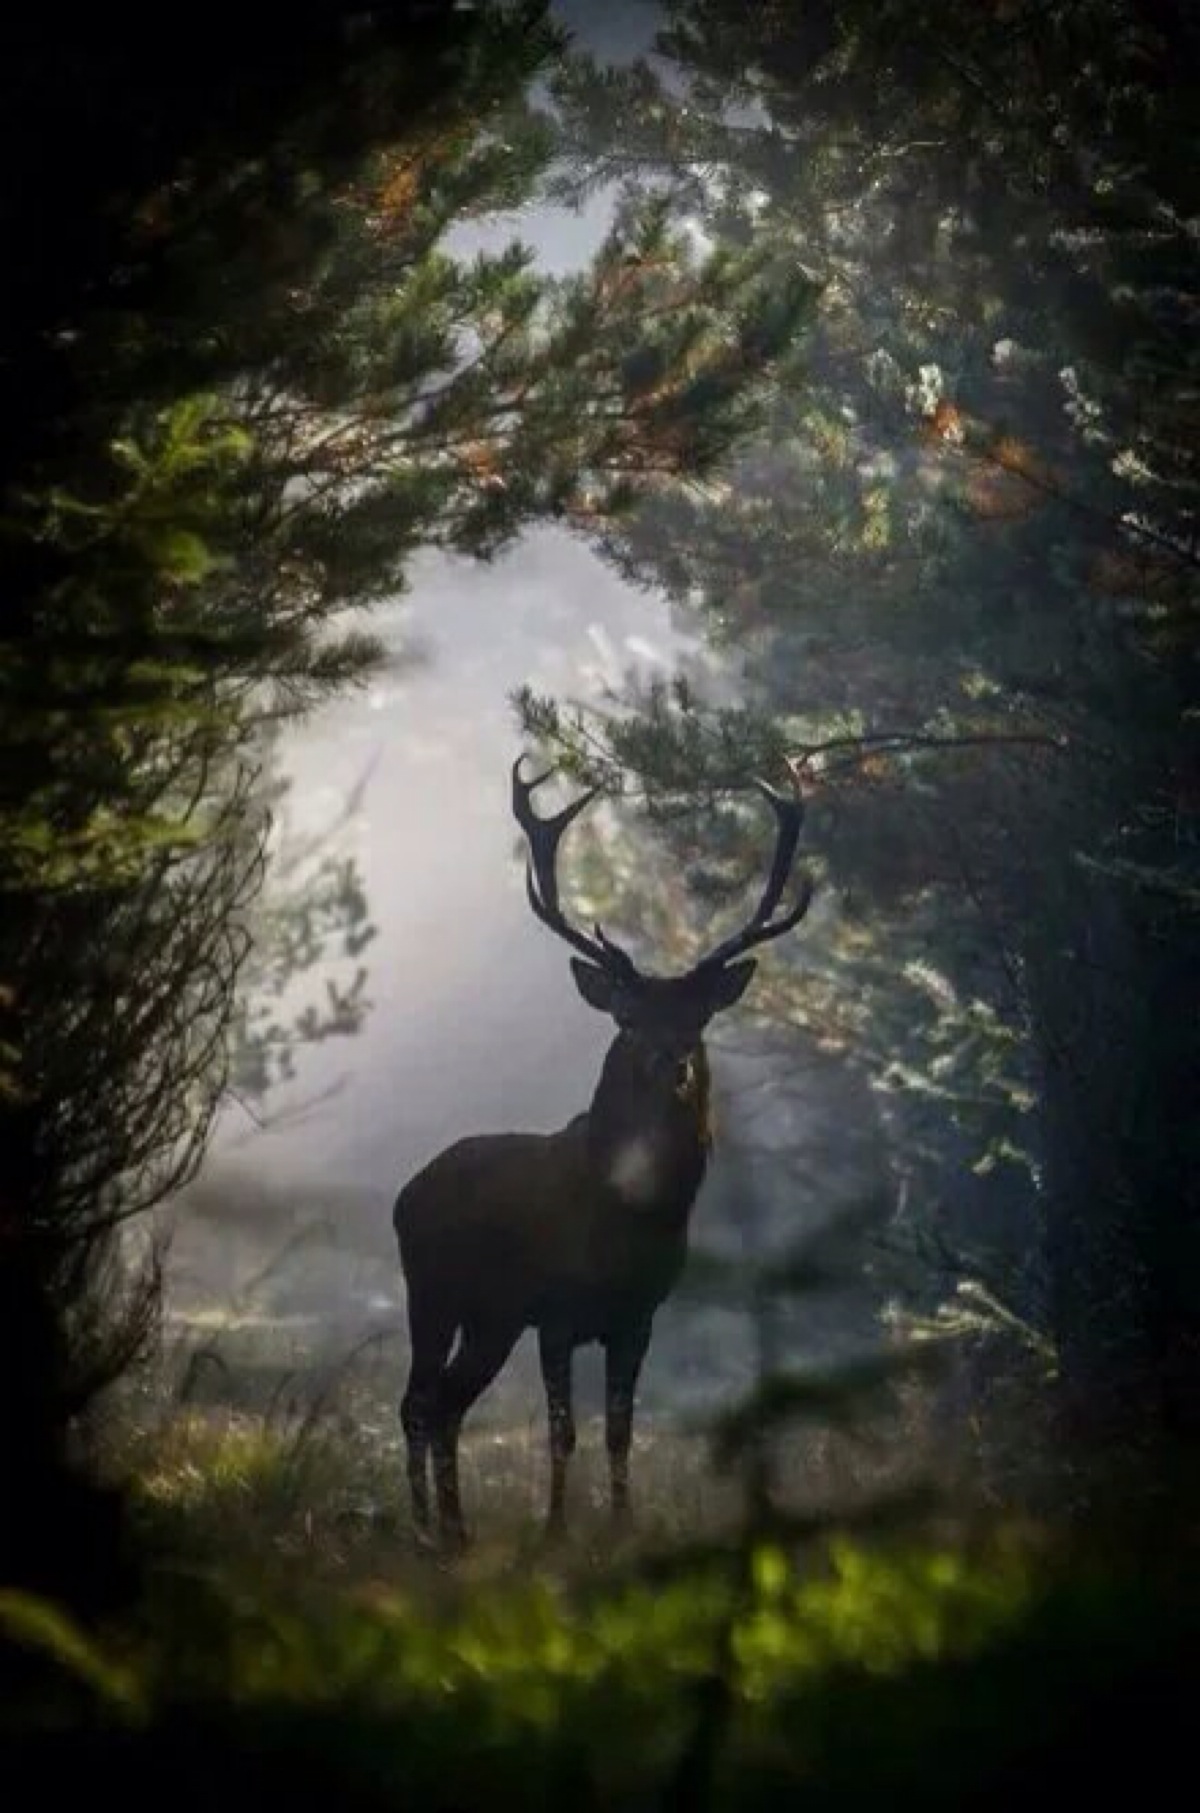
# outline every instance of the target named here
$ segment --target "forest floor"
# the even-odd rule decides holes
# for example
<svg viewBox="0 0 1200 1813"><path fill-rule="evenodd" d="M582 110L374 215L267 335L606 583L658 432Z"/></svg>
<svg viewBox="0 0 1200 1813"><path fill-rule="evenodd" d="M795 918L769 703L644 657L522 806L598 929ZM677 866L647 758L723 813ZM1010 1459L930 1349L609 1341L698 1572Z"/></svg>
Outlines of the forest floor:
<svg viewBox="0 0 1200 1813"><path fill-rule="evenodd" d="M546 1471L542 1405L522 1364L482 1407L464 1447L464 1494L477 1540L466 1558L446 1564L415 1544L404 1499L395 1403L403 1356L385 1327L315 1356L301 1327L245 1319L176 1329L159 1364L123 1386L100 1445L110 1470L127 1484L143 1571L137 1603L86 1628L44 1603L0 1595L0 1653L25 1659L0 1710L0 1731L12 1771L38 1781L40 1793L111 1790L125 1809L231 1807L485 1809L777 1807L782 1794L816 1807L1008 1807L1032 1780L1100 1794L1114 1769L1159 1767L1190 1740L1171 1697L1180 1673L1194 1668L1200 1609L1193 1567L1091 1544L951 1489L952 1468L920 1511L898 1507L911 1485L933 1482L937 1445L920 1401L900 1401L870 1430L819 1432L787 1444L775 1485L803 1513L807 1536L746 1532L740 1480L712 1472L705 1434L678 1421L646 1419L634 1450L637 1533L615 1545L609 1532L597 1418L582 1418L570 1540L547 1553L540 1518Z"/></svg>
<svg viewBox="0 0 1200 1813"><path fill-rule="evenodd" d="M413 1533L397 1407L406 1369L401 1333L391 1322L337 1341L306 1320L245 1316L220 1323L181 1317L168 1335L161 1361L123 1384L111 1408L101 1447L110 1473L132 1482L137 1515L148 1536L230 1563L288 1568L303 1558L307 1571L333 1582L428 1580L429 1554ZM526 1571L533 1560L567 1577L696 1546L735 1544L746 1517L746 1484L738 1472L717 1468L704 1418L664 1411L639 1414L630 1466L637 1514L628 1534L615 1544L609 1515L598 1353L584 1351L576 1358L578 1443L570 1474L570 1534L554 1553L544 1546L543 1521L549 1474L544 1400L529 1341L468 1417L461 1444L462 1492L474 1540L464 1567L473 1578ZM915 1495L936 1463L946 1473L911 1396L906 1410L894 1405L848 1429L800 1429L774 1448L771 1477L779 1500L813 1521L846 1520L879 1504Z"/></svg>

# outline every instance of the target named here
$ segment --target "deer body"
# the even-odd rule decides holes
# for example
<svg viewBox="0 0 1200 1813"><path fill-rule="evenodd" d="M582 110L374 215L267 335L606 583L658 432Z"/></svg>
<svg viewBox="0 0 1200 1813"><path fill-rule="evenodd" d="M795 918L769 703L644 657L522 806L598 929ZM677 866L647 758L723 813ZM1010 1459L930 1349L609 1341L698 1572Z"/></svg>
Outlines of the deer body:
<svg viewBox="0 0 1200 1813"><path fill-rule="evenodd" d="M550 821L533 817L518 766L513 778L517 814L531 841L530 901L541 918L588 956L571 967L583 998L619 1023L590 1108L553 1135L502 1134L463 1139L439 1155L404 1187L393 1214L408 1295L412 1364L402 1409L415 1521L422 1531L429 1529L428 1460L431 1454L442 1541L457 1547L464 1537L457 1468L458 1433L466 1412L497 1375L525 1328L536 1328L549 1412L551 1461L550 1526L563 1525L567 1463L575 1444L571 1386L572 1355L578 1346L600 1341L606 1352L606 1433L614 1516L626 1514L634 1394L656 1310L674 1286L685 1263L690 1214L703 1180L709 1149L709 1071L701 1034L709 1018L741 997L754 963L728 964L732 954L797 922L808 898L784 920L770 924L798 830L798 806L777 799L782 828L775 868L752 926L682 978L648 978L598 930L594 941L567 924L558 908L553 862L558 836L590 795Z"/></svg>
<svg viewBox="0 0 1200 1813"><path fill-rule="evenodd" d="M703 1178L707 1156L707 1085L651 1134L639 1125L622 1127L605 1090L618 1039L590 1110L554 1134L491 1134L460 1141L436 1158L406 1186L396 1205L395 1222L406 1277L438 1295L459 1328L489 1315L523 1329L558 1320L575 1334L576 1344L607 1338L631 1299L648 1299L651 1310L667 1295L685 1261L688 1218Z"/></svg>

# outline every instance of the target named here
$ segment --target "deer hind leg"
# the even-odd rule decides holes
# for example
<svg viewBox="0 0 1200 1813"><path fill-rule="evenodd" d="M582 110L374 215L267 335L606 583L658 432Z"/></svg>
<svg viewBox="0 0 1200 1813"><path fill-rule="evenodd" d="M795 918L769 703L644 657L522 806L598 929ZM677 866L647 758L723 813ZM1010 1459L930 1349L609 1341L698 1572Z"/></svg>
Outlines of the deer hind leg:
<svg viewBox="0 0 1200 1813"><path fill-rule="evenodd" d="M565 1504L568 1463L576 1445L576 1434L572 1403L572 1364L573 1346L570 1340L552 1330L541 1329L539 1333L540 1360L548 1407L551 1478L546 1534L553 1537L565 1531Z"/></svg>
<svg viewBox="0 0 1200 1813"><path fill-rule="evenodd" d="M431 1445L441 1538L447 1550L465 1547L466 1535L462 1514L458 1472L458 1441L463 1417L499 1372L510 1354L520 1332L520 1326L466 1324L462 1330L460 1344L440 1379Z"/></svg>
<svg viewBox="0 0 1200 1813"><path fill-rule="evenodd" d="M407 1387L401 1403L401 1421L407 1448L407 1466L415 1526L421 1535L427 1534L431 1523L427 1459L436 1422L440 1384L456 1331L456 1319L413 1300L410 1291L409 1310L411 1345L411 1365Z"/></svg>
<svg viewBox="0 0 1200 1813"><path fill-rule="evenodd" d="M626 1523L629 1513L629 1460L636 1386L649 1343L651 1324L646 1319L611 1336L606 1345L606 1442L610 1472L611 1513L615 1524Z"/></svg>

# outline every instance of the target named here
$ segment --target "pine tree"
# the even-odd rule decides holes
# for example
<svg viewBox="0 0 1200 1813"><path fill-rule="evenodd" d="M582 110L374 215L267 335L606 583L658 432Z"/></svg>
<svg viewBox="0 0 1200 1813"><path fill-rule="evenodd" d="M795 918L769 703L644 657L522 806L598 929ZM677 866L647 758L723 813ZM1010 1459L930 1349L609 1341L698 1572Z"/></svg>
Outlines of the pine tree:
<svg viewBox="0 0 1200 1813"><path fill-rule="evenodd" d="M741 652L747 709L733 714L660 700L614 725L576 727L527 710L531 727L563 731L582 765L591 749L679 796L741 780L761 758L824 749L809 765L810 827L848 911L806 1010L828 1035L832 1015L900 1110L901 1158L933 1139L911 1181L948 1196L954 1238L993 1245L1019 1273L1017 1311L1042 1321L1056 1351L1069 1423L1097 1455L1165 1442L1200 1416L1200 1302L1195 1293L1196 1164L1186 1097L1198 1053L1180 1002L1195 960L1195 880L1191 849L1195 572L1194 351L1181 327L1196 307L1188 158L1195 27L1179 8L1133 9L1116 0L1030 13L998 6L949 22L941 7L761 8L753 27L720 0L679 0L660 48L677 60L678 85L575 65L561 95L596 173L619 168L663 185L719 245L772 237L823 285L804 390L776 394L769 432L705 495L653 503L607 542L622 571L701 611L711 634ZM951 1180L947 1111L972 1134L976 1169L1006 1182L997 1201Z"/></svg>
<svg viewBox="0 0 1200 1813"><path fill-rule="evenodd" d="M770 362L787 354L808 286L746 352L742 329L776 279L762 253L700 260L656 200L628 204L590 270L568 281L538 277L524 247L469 258L446 249L450 228L529 198L554 149L553 132L524 89L560 44L538 4L442 10L411 1L344 24L338 8L316 9L278 42L260 23L213 14L189 61L117 12L82 28L59 59L36 21L8 28L6 143L26 154L32 121L49 145L44 165L4 205L10 244L52 218L56 236L14 281L0 352L0 513L10 581L0 639L0 891L0 1105L5 1145L0 1440L17 1481L0 1514L0 1567L56 1578L72 1553L63 1528L79 1502L62 1469L70 1416L131 1353L153 1307L153 1277L107 1320L116 1230L191 1175L224 1081L231 1023L268 830L259 778L264 731L371 672L380 649L342 615L401 590L409 555L429 545L487 558L531 522L554 517L591 534L636 493L707 468L752 418ZM77 107L95 128L96 145L69 130Z"/></svg>

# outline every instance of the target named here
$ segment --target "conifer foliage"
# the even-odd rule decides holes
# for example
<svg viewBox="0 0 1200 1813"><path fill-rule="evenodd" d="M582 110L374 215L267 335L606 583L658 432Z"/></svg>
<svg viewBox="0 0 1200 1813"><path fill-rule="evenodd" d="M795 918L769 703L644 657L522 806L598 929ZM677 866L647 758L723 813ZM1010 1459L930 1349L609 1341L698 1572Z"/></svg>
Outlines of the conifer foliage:
<svg viewBox="0 0 1200 1813"><path fill-rule="evenodd" d="M36 1572L68 1549L51 1517L68 1419L136 1346L153 1306L153 1279L99 1313L116 1228L191 1175L222 1087L231 1015L266 847L263 731L371 672L379 644L343 615L401 590L412 551L433 545L486 559L532 522L553 517L590 533L633 495L707 467L751 419L770 362L790 353L809 287L794 274L781 312L779 272L761 250L702 259L654 198L627 205L591 268L567 281L538 276L527 248L460 252L452 235L532 197L554 154L553 124L528 101L527 86L562 44L539 3L446 9L410 0L352 17L336 5L304 9L279 37L243 9L208 8L169 43L130 8L108 8L64 42L26 12L3 26L3 141L11 184L0 215L15 261L0 346L0 522L8 579L0 642L0 1113L6 1150L0 1213L0 1441L16 1491L0 1513L0 1560Z"/></svg>

